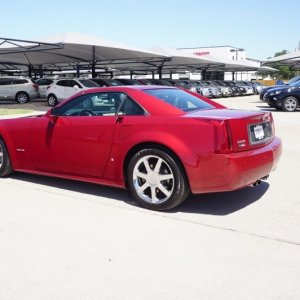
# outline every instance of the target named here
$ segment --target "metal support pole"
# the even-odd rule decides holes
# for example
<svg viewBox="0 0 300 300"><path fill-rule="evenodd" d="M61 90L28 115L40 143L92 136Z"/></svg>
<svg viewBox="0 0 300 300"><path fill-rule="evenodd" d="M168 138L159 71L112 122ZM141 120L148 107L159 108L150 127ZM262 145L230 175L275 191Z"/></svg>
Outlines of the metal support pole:
<svg viewBox="0 0 300 300"><path fill-rule="evenodd" d="M29 78L32 78L32 65L29 65L28 68L28 74Z"/></svg>
<svg viewBox="0 0 300 300"><path fill-rule="evenodd" d="M160 66L159 65L158 70L159 79L162 79L162 68L164 67Z"/></svg>
<svg viewBox="0 0 300 300"><path fill-rule="evenodd" d="M76 67L76 77L79 78L80 76L80 67L78 64Z"/></svg>
<svg viewBox="0 0 300 300"><path fill-rule="evenodd" d="M42 78L43 76L43 70L42 65L39 65L39 77Z"/></svg>
<svg viewBox="0 0 300 300"><path fill-rule="evenodd" d="M92 78L96 78L97 76L97 74L95 68L95 64L93 61L92 66Z"/></svg>

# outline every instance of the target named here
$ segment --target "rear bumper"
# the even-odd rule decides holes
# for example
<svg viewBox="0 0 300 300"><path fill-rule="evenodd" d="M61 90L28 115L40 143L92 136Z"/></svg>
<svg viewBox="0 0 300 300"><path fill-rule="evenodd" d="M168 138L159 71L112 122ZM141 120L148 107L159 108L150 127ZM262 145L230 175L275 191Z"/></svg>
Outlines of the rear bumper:
<svg viewBox="0 0 300 300"><path fill-rule="evenodd" d="M280 138L275 137L271 143L263 147L257 149L230 154L216 154L207 156L200 159L198 168L190 173L188 170L190 185L192 193L203 193L229 191L236 190L254 183L258 180L270 174L270 172L276 169L279 160L282 152L282 146Z"/></svg>

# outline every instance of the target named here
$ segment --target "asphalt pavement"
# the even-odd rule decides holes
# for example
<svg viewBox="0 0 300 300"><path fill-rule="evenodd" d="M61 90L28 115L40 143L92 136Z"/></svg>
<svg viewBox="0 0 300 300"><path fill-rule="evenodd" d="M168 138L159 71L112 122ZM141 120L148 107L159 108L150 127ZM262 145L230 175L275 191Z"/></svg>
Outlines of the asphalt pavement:
<svg viewBox="0 0 300 300"><path fill-rule="evenodd" d="M270 175L269 180L256 187L248 187L238 191L191 196L180 206L171 212L155 212L144 209L136 205L125 190L66 180L16 173L12 177L0 179L0 300L107 299L270 299L300 299L300 293L300 146L299 141L300 111L293 113L274 111L276 134L283 140L283 154L277 170ZM228 107L259 110L270 110L256 95L216 100Z"/></svg>

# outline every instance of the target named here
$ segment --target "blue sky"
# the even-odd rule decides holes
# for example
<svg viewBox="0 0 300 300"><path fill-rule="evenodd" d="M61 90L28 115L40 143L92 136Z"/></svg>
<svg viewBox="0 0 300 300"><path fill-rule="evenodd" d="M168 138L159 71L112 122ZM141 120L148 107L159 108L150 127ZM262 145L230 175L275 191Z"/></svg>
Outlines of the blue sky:
<svg viewBox="0 0 300 300"><path fill-rule="evenodd" d="M274 56L275 52L283 50L294 51L298 46L300 38L299 26L300 6L300 0L254 0L250 1L224 0L203 1L199 0L135 0L81 0L51 0L16 0L12 1L2 1L1 5L0 32L0 37L33 40L46 36L69 32L76 32L92 35L142 48L148 48L160 46L173 47L201 47L227 45L244 48L249 58L264 59Z"/></svg>

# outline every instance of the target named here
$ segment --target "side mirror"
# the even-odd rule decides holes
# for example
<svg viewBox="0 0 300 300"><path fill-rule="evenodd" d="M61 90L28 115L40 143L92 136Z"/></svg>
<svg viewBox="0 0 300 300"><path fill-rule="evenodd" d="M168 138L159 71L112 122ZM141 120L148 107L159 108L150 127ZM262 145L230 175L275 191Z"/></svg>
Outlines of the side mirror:
<svg viewBox="0 0 300 300"><path fill-rule="evenodd" d="M58 111L56 108L51 108L53 109L48 110L47 115L49 117L50 123L52 123L54 125L59 116Z"/></svg>
<svg viewBox="0 0 300 300"><path fill-rule="evenodd" d="M58 117L59 113L58 115L58 109L57 108L53 108L51 109L50 110L50 116L54 116Z"/></svg>
<svg viewBox="0 0 300 300"><path fill-rule="evenodd" d="M72 86L76 89L77 89L81 88L77 85Z"/></svg>

